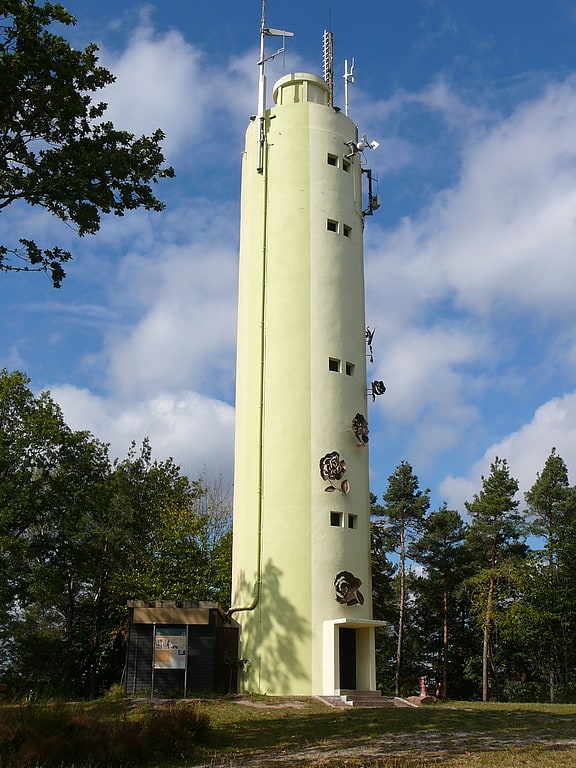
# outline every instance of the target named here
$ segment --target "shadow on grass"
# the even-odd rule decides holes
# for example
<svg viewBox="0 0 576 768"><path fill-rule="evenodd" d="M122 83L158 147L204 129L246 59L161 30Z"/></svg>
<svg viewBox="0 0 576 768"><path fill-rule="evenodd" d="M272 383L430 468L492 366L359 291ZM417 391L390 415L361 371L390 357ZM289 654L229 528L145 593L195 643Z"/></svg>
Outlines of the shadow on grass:
<svg viewBox="0 0 576 768"><path fill-rule="evenodd" d="M378 743L391 752L409 752L420 759L430 752L449 754L460 753L467 748L489 751L508 746L531 744L544 746L547 741L573 739L576 720L576 707L550 709L546 707L528 708L516 705L489 707L491 705L451 708L446 705L416 709L325 709L317 702L309 700L305 709L253 709L228 703L226 713L218 712L219 702L213 702L207 709L213 724L208 744L213 755L238 757L273 752L295 752L310 749L336 750L359 749Z"/></svg>

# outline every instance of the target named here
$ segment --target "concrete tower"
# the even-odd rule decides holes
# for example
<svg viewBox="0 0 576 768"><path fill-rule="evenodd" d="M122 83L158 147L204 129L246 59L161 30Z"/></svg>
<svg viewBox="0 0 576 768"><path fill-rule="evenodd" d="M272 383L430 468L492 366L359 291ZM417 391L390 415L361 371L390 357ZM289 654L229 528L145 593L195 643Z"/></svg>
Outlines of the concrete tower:
<svg viewBox="0 0 576 768"><path fill-rule="evenodd" d="M282 77L273 88L274 107L264 107L264 34L283 34L262 25L260 112L248 126L242 171L234 502L233 590L231 614L240 624L241 657L247 658L240 689L273 695L335 694L341 689L375 690L374 627L371 598L365 317L364 309L362 169L357 130L350 118L332 106L331 85L318 75L297 73Z"/></svg>

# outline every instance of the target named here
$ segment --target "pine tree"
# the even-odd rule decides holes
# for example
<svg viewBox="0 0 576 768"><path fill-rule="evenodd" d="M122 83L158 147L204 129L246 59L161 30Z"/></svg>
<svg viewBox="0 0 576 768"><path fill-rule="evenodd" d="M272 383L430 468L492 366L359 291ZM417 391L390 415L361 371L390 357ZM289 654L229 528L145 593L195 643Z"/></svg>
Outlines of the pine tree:
<svg viewBox="0 0 576 768"><path fill-rule="evenodd" d="M532 590L533 600L537 601L536 612L541 620L543 633L546 637L547 648L545 652L548 664L548 686L550 703L554 703L557 678L559 673L558 666L558 645L567 635L562 629L566 623L566 606L561 597L559 573L559 552L562 540L574 526L574 518L569 504L570 492L567 468L562 459L553 447L541 473L525 496L529 511L533 518L531 531L543 541L543 548L537 555L534 585Z"/></svg>
<svg viewBox="0 0 576 768"><path fill-rule="evenodd" d="M420 601L426 605L425 612L434 614L430 618L438 630L433 634L440 638L439 646L440 654L439 673L436 686L436 695L446 699L448 690L448 674L453 621L455 610L456 593L468 574L468 556L464 545L465 527L459 512L450 509L444 504L441 508L434 512L425 520L423 533L419 540L411 549L410 553L413 559L425 567L425 574L420 581Z"/></svg>
<svg viewBox="0 0 576 768"><path fill-rule="evenodd" d="M517 512L519 502L515 497L519 487L517 479L511 478L507 461L496 457L490 468L490 474L486 477L482 476L482 490L469 502L464 503L472 518L467 538L477 571L473 581L473 609L479 620L482 632L482 700L488 701L490 692L489 681L490 664L493 660L491 642L500 591L513 576L513 572L508 566L512 565L515 557L525 554L525 548L519 543L524 531L521 519Z"/></svg>
<svg viewBox="0 0 576 768"><path fill-rule="evenodd" d="M407 596L407 570L408 548L420 532L424 516L430 505L429 490L421 491L419 487L419 481L408 461L402 461L388 480L388 487L382 498L384 503L381 507L381 513L388 523L388 533L395 550L399 556L399 569L398 628L395 676L395 693L399 696L402 685L402 674Z"/></svg>

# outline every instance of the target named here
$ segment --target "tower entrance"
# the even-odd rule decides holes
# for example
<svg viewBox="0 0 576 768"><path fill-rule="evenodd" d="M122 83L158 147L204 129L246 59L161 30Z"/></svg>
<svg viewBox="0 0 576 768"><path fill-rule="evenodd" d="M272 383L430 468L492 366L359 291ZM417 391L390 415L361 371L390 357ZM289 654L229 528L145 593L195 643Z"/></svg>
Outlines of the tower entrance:
<svg viewBox="0 0 576 768"><path fill-rule="evenodd" d="M352 628L345 628L341 627L339 630L339 662L340 688L348 690L357 690L356 662L356 630Z"/></svg>

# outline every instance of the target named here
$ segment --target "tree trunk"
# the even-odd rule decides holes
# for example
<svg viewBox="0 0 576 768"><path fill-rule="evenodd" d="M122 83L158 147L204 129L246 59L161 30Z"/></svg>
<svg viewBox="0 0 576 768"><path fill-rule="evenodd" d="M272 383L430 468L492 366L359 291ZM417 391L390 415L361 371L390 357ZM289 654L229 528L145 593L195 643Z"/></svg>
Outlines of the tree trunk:
<svg viewBox="0 0 576 768"><path fill-rule="evenodd" d="M105 567L98 579L96 591L93 600L94 608L92 626L91 649L92 655L89 674L89 699L97 698L99 694L100 648L100 633L104 604L105 593L108 576L108 571ZM106 560L108 556L109 548L108 536L105 535L102 552L101 560Z"/></svg>
<svg viewBox="0 0 576 768"><path fill-rule="evenodd" d="M484 621L483 643L482 664L482 701L486 703L489 699L489 650L491 631L492 609L495 587L495 577L491 573L489 584L486 609Z"/></svg>
<svg viewBox="0 0 576 768"><path fill-rule="evenodd" d="M403 644L405 613L406 591L406 585L405 558L406 560L404 531L401 531L400 562L400 585L399 608L398 641L397 639L396 669L395 678L395 692L396 696L400 696L401 680L401 675Z"/></svg>
<svg viewBox="0 0 576 768"><path fill-rule="evenodd" d="M556 662L555 635L555 629L553 620L551 618L548 629L550 641L549 648L549 703L555 704ZM548 586L549 594L552 598L554 592L555 572L554 551L550 542L552 541L552 532L549 530L548 539L549 543L548 550Z"/></svg>
<svg viewBox="0 0 576 768"><path fill-rule="evenodd" d="M440 698L445 699L447 695L448 669L449 641L449 618L448 614L449 600L449 595L448 590L445 586L443 594L443 662L441 688L439 694Z"/></svg>

